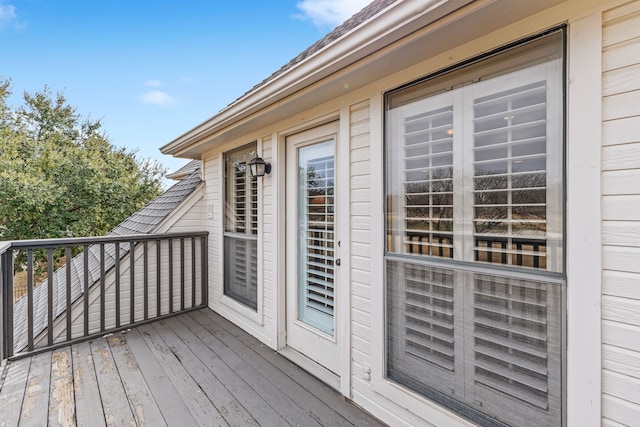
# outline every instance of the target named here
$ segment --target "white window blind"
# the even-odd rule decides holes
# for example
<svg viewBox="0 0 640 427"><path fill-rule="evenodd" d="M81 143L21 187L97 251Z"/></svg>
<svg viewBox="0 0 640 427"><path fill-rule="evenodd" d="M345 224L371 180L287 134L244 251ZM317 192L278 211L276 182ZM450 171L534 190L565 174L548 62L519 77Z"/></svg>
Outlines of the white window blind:
<svg viewBox="0 0 640 427"><path fill-rule="evenodd" d="M307 252L306 271L305 305L310 309L333 316L334 302L334 250L333 245L334 235L334 160L332 156L323 158L316 158L308 161L303 183L305 187L307 224L306 248Z"/></svg>
<svg viewBox="0 0 640 427"><path fill-rule="evenodd" d="M298 319L332 336L334 332L335 267L334 228L335 186L335 141L329 140L301 147L298 150L298 260Z"/></svg>
<svg viewBox="0 0 640 427"><path fill-rule="evenodd" d="M402 89L388 97L386 155L387 246L386 265L387 308L387 377L461 413L479 424L491 424L497 420L509 425L557 425L561 419L562 302L563 137L562 33L558 32L495 57L460 71Z"/></svg>

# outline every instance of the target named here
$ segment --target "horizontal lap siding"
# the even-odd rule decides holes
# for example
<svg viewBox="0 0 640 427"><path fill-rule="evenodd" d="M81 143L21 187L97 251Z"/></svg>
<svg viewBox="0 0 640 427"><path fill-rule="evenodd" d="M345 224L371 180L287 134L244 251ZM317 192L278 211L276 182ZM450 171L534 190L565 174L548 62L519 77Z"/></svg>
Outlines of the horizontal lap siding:
<svg viewBox="0 0 640 427"><path fill-rule="evenodd" d="M618 423L628 425L636 423L640 414L640 137L640 2L635 1L604 13L603 40L603 86L602 211L603 270L602 299L602 336L603 340L602 355L603 373L602 380L602 404L603 424Z"/></svg>
<svg viewBox="0 0 640 427"><path fill-rule="evenodd" d="M205 219L205 230L209 232L209 246L208 250L209 258L209 307L215 309L215 303L219 301L222 295L223 290L219 278L222 278L222 267L223 259L221 250L222 246L222 240L221 231L218 226L222 220L223 210L222 203L224 190L223 185L221 165L221 154L217 153L204 159L205 168L204 179L206 183L205 192L205 204L212 212L212 218Z"/></svg>
<svg viewBox="0 0 640 427"><path fill-rule="evenodd" d="M276 327L275 323L276 315L274 311L276 296L275 285L273 279L275 273L274 269L276 264L275 258L274 221L273 212L274 208L273 179L271 174L262 178L262 215L259 220L262 219L262 252L258 250L258 254L262 253L263 290L263 316L265 328L270 331L268 335L272 335ZM262 143L262 157L268 162L273 163L273 151L271 138L263 138Z"/></svg>
<svg viewBox="0 0 640 427"><path fill-rule="evenodd" d="M350 114L350 201L351 205L350 232L351 249L350 253L351 277L351 311L352 351L352 386L357 395L361 393L369 394L369 385L363 378L365 369L371 368L371 282L370 278L371 262L371 198L370 187L371 183L370 168L370 110L368 101L351 106Z"/></svg>

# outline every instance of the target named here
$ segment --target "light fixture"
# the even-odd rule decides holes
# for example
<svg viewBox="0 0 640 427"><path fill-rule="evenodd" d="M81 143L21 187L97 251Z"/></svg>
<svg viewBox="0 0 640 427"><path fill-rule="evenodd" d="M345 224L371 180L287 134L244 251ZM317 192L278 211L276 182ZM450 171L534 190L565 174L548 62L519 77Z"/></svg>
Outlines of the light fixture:
<svg viewBox="0 0 640 427"><path fill-rule="evenodd" d="M256 156L256 157L247 163L250 169L250 172L253 178L260 177L270 174L271 170L271 164L264 161L261 157Z"/></svg>

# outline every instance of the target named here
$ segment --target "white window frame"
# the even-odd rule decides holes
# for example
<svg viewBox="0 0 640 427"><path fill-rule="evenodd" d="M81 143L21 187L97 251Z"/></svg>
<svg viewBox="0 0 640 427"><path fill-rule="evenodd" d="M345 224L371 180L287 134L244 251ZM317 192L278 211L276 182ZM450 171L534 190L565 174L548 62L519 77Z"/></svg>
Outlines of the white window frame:
<svg viewBox="0 0 640 427"><path fill-rule="evenodd" d="M231 231L227 231L227 211L226 207L227 199L227 178L226 163L228 154L246 148L255 147L254 150L258 153L257 140L248 144L225 151L221 157L222 165L222 211L222 238L221 246L223 255L222 264L222 291L221 295L222 301L228 303L235 308L241 308L237 311L246 312L253 318L260 312L261 300L260 302L261 293L260 288L261 278L260 269L261 265L260 261L261 257L260 250L261 208L260 210L261 200L260 187L259 182L255 181L256 189L257 216L256 221L256 234L251 233L251 213L246 214L246 221L245 228L250 231L247 233L240 233ZM226 293L226 277L227 273L226 268L227 257L225 246L227 238L240 239L243 241L255 241L256 249L256 308L252 307L240 299ZM251 177L249 173L246 174L249 180L256 179ZM248 199L252 196L248 193L244 196Z"/></svg>
<svg viewBox="0 0 640 427"><path fill-rule="evenodd" d="M386 370L385 351L372 351L372 373L371 377L372 389L392 402L402 402L402 406L408 409L435 424L460 425L468 425L468 421L452 411L429 400L420 394L412 391L385 378ZM372 333L372 348L384 349L386 345L385 305L384 301L385 289L384 263L372 262L372 330L377 332ZM383 177L372 178L372 194L381 197L376 201L374 195L372 214L373 224L378 224L381 230L385 230L386 212L384 208L385 186ZM372 97L370 101L372 117L380 117L380 127L372 125L372 136L371 145L377 147L383 147L383 126L385 113L384 103L385 95L383 91L376 96ZM372 257L374 259L384 259L386 233L380 232L372 234ZM592 206L599 206L599 193L590 193L594 197L574 199L576 203L566 206L565 218L569 215L570 207L580 206L586 210L588 203L584 202L588 199ZM379 168L384 171L384 151L380 150L372 150L371 157L372 168ZM584 120L584 114L578 114L565 125L566 132L570 133L571 125L578 127L582 126L579 120ZM593 167L596 159L596 150L592 150L584 156L579 156L580 161L585 161ZM558 250L558 258L563 259L566 248L578 246L574 240L567 236L565 243L565 250ZM567 182L571 179L569 159L565 159L566 174L565 179L565 192L570 192ZM593 140L593 136L599 135L599 121L590 121L592 133L597 126L598 131L591 134L589 139ZM563 403L565 417L572 412L578 413L570 403ZM584 394L589 393L595 398L594 387L589 387ZM567 273L571 272L571 265L568 261L564 268ZM589 96L590 102L601 102L600 98ZM595 85L595 74L591 73L590 84ZM582 66L586 67L586 55L582 55ZM582 104L581 113L585 113L587 104ZM591 49L591 54L601 46L596 44L595 49ZM565 60L568 64L571 58L568 54ZM572 93L567 86L567 98ZM563 402L570 400L565 393ZM594 351L595 347L591 346L591 350L597 353L599 348ZM595 223L592 217L590 223L593 227ZM565 350L572 347L565 344ZM567 227L564 234L568 234L569 228ZM578 262L579 258L573 258L574 262ZM595 320L592 312L589 317ZM591 27L591 31L595 31L595 27ZM582 90L587 90L584 84ZM588 417L580 416L583 420ZM597 85L601 84L598 78ZM553 166L548 165L548 170ZM561 234L558 239L563 239ZM575 66L572 71L576 71ZM595 259L600 260L599 256Z"/></svg>

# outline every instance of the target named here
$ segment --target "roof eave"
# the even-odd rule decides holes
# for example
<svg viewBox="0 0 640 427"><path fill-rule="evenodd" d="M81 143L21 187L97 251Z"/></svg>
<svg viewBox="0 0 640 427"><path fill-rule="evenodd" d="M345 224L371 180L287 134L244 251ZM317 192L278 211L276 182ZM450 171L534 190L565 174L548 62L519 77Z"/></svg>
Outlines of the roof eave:
<svg viewBox="0 0 640 427"><path fill-rule="evenodd" d="M231 126L247 117L280 101L286 97L318 81L335 70L349 66L377 49L401 39L415 28L408 23L419 21L423 25L427 22L432 22L474 0L432 0L426 3L418 2L400 2L394 3L382 12L374 16L340 38L273 79L249 92L209 119L160 148L162 153L176 156L193 157L185 153L196 145L203 143L207 138Z"/></svg>

